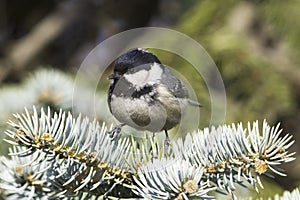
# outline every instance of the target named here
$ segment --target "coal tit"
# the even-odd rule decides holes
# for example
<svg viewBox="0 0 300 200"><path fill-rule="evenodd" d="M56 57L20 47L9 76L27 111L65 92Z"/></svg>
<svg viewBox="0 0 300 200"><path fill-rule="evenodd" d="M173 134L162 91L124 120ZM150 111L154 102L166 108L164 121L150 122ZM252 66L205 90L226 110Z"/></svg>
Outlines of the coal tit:
<svg viewBox="0 0 300 200"><path fill-rule="evenodd" d="M147 130L155 133L164 130L166 135L165 145L169 146L168 130L179 124L183 112L187 104L198 106L202 106L198 103L188 99L188 92L180 80L174 76L168 66L163 65L157 57L148 51L140 48L130 50L119 57L114 64L114 72L108 78L112 80L109 88L108 101L109 109L112 114L121 124L113 128L110 132L114 137L119 134L122 126L127 125L138 130Z"/></svg>

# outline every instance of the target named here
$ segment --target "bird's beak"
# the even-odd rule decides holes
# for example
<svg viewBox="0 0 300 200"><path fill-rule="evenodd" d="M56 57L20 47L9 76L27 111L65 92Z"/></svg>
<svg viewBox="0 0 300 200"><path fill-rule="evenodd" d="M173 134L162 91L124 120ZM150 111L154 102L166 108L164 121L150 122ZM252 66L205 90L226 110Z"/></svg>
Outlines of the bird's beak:
<svg viewBox="0 0 300 200"><path fill-rule="evenodd" d="M109 74L108 79L118 79L122 76L121 75L114 73L110 75Z"/></svg>

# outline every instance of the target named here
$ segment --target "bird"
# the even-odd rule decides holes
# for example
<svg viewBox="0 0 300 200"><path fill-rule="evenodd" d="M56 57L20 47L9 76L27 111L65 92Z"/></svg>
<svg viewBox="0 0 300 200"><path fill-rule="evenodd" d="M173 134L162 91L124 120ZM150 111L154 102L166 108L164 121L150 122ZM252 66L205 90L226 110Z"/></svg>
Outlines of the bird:
<svg viewBox="0 0 300 200"><path fill-rule="evenodd" d="M108 131L113 139L118 136L123 126L127 125L137 130L149 131L154 133L164 131L166 136L165 139L165 152L169 148L170 142L168 131L180 123L181 117L187 105L201 107L201 103L189 99L188 91L181 80L174 76L170 68L162 63L154 54L142 48L134 48L126 52L117 58L114 63L114 69L112 74L107 77L111 80L108 92L108 104L111 114L121 123Z"/></svg>

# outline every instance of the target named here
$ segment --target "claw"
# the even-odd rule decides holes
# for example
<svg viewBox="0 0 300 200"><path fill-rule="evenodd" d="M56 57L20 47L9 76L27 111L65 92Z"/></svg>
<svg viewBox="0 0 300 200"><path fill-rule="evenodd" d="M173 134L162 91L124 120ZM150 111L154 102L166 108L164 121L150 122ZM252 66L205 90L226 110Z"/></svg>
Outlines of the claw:
<svg viewBox="0 0 300 200"><path fill-rule="evenodd" d="M118 137L120 133L122 128L125 124L120 124L115 126L107 133L109 134L111 139L113 140L117 138Z"/></svg>

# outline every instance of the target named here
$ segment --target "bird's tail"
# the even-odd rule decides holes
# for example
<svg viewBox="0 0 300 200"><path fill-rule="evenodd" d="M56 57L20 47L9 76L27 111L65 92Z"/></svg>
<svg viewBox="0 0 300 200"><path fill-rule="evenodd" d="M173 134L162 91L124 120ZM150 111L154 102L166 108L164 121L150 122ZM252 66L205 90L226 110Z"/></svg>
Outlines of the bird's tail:
<svg viewBox="0 0 300 200"><path fill-rule="evenodd" d="M202 107L202 104L196 101L189 99L188 100L189 105L200 107Z"/></svg>

